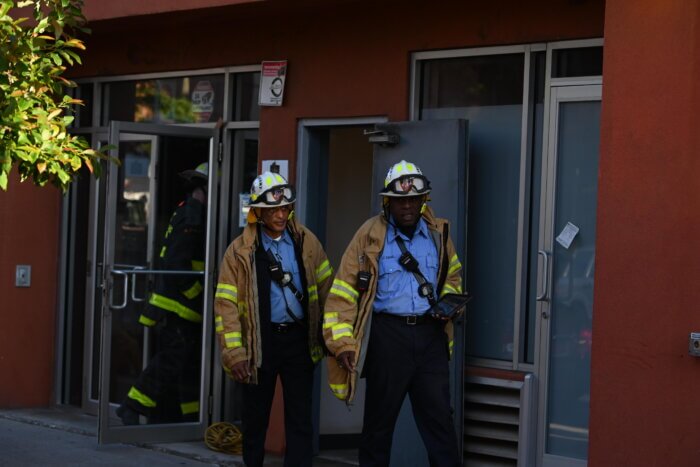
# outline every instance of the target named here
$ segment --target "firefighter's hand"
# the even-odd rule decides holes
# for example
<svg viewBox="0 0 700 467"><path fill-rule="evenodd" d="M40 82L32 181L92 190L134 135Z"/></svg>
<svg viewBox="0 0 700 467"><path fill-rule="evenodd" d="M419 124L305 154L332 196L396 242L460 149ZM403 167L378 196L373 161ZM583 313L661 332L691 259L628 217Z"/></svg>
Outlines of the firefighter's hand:
<svg viewBox="0 0 700 467"><path fill-rule="evenodd" d="M355 351L345 351L336 356L336 360L341 369L342 368L350 372L355 372L355 366L354 362L355 358Z"/></svg>
<svg viewBox="0 0 700 467"><path fill-rule="evenodd" d="M231 372L235 380L239 382L243 382L247 380L250 375L250 370L248 361L237 362L231 369Z"/></svg>

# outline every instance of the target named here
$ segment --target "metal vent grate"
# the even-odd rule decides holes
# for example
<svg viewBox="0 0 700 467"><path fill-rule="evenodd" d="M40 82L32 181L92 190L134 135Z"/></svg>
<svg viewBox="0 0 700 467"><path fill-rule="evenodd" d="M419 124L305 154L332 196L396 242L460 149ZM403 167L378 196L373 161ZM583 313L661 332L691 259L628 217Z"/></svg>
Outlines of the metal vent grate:
<svg viewBox="0 0 700 467"><path fill-rule="evenodd" d="M464 465L468 467L497 466L526 466L531 464L531 452L529 439L531 434L530 424L532 409L532 387L533 375L527 374L523 381L481 377L467 377L465 381L464 402Z"/></svg>

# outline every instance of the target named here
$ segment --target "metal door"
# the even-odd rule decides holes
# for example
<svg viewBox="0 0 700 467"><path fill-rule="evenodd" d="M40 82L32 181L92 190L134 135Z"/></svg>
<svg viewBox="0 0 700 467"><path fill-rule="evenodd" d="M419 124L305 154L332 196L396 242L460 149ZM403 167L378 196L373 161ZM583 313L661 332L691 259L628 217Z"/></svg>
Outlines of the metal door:
<svg viewBox="0 0 700 467"><path fill-rule="evenodd" d="M370 141L375 143L373 166L373 186L378 192L390 167L402 159L416 163L431 182L430 205L438 217L450 220L450 230L459 258L466 265L466 239L468 160L467 121L459 119L377 124L375 133L370 136ZM391 466L428 465L427 453L414 422L408 398L406 398L395 428L391 457ZM462 440L463 424L463 407L464 319L459 319L455 324L454 348L450 364L451 374L451 394L458 440ZM373 212L379 212L381 208L380 196L376 196Z"/></svg>
<svg viewBox="0 0 700 467"><path fill-rule="evenodd" d="M110 122L109 144L113 146L111 154L120 164L108 163L105 174L103 262L100 273L102 278L99 401L99 442L170 442L201 437L209 420L209 398L211 327L213 270L215 266L214 246L217 195L218 131L209 129L116 122ZM152 284L160 277L196 277L202 286L202 295L201 324L195 334L195 348L189 353L198 375L166 384L171 391L161 400L147 399L149 406L162 412L157 421L140 417L139 424L126 426L116 414L116 409L124 400L141 372L162 349L166 339L159 339L159 323L152 327L143 326L138 322L153 292ZM206 222L204 267L203 271L159 269L157 260L170 217L178 202L184 199L185 191L177 176L182 170L193 168L203 162L209 162L208 201L205 205ZM195 395L190 402L181 400L183 386ZM189 415L186 422L176 416Z"/></svg>
<svg viewBox="0 0 700 467"><path fill-rule="evenodd" d="M543 188L539 273L538 283L539 359L540 392L539 397L538 465L547 466L583 466L587 464L590 387L590 361L595 255L596 210L602 85L552 87L549 110L549 132L542 179L548 181Z"/></svg>

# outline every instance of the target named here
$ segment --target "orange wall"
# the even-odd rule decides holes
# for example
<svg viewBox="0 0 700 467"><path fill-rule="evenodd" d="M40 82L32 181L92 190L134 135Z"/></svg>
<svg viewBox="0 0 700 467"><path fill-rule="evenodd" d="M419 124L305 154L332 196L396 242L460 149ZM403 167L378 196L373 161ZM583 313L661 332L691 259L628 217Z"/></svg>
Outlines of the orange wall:
<svg viewBox="0 0 700 467"><path fill-rule="evenodd" d="M700 214L700 150L698 110L700 106L700 3L683 0L639 0L635 2L608 0L606 8L604 75L598 220L596 288L593 326L590 465L663 465L684 466L699 465L700 441L697 430L700 411L700 359L688 356L688 334L700 330Z"/></svg>
<svg viewBox="0 0 700 467"><path fill-rule="evenodd" d="M604 8L603 0L575 1L547 0L534 8L529 3L516 0L489 2L444 1L438 2L385 0L380 2L342 2L329 6L327 2L302 2L303 8L295 2L266 2L189 12L91 23L93 35L87 38L88 51L82 68L75 71L82 77L256 64L263 60L288 59L289 65L284 107L264 108L261 115L260 152L262 158L295 159L297 122L298 118L386 115L392 120L408 119L410 51L460 47L514 44L602 36Z"/></svg>
<svg viewBox="0 0 700 467"><path fill-rule="evenodd" d="M146 1L142 0L121 0L116 2L101 0L85 0L83 11L88 20L92 21L122 17L186 10L244 3L248 3L261 0L150 0Z"/></svg>
<svg viewBox="0 0 700 467"><path fill-rule="evenodd" d="M55 345L55 319L57 307L58 244L60 196L58 190L52 187L37 188L27 182L21 184L13 171L7 192L0 191L0 312L2 319L0 331L0 408L15 407L48 406L53 385ZM31 264L31 288L15 288L15 268L17 264Z"/></svg>

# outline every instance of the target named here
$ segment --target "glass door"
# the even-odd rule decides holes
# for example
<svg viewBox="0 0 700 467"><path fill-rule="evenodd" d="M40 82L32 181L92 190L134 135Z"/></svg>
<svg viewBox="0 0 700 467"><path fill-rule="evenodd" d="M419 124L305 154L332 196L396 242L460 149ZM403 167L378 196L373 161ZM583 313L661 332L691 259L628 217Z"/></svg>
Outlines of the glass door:
<svg viewBox="0 0 700 467"><path fill-rule="evenodd" d="M169 442L202 437L209 420L209 390L211 351L211 322L215 227L218 182L213 175L218 173L218 130L117 122L110 122L109 144L113 146L111 155L120 162L105 164L104 222L102 266L98 272L102 276L99 399L99 442Z"/></svg>
<svg viewBox="0 0 700 467"><path fill-rule="evenodd" d="M601 99L602 85L583 85L579 86L552 87L549 111L549 139L543 170L543 180L548 180L543 192L544 216L539 255L538 308L541 335L540 364L539 464L545 466L581 466L587 464L590 391L590 364L595 256L595 242Z"/></svg>

